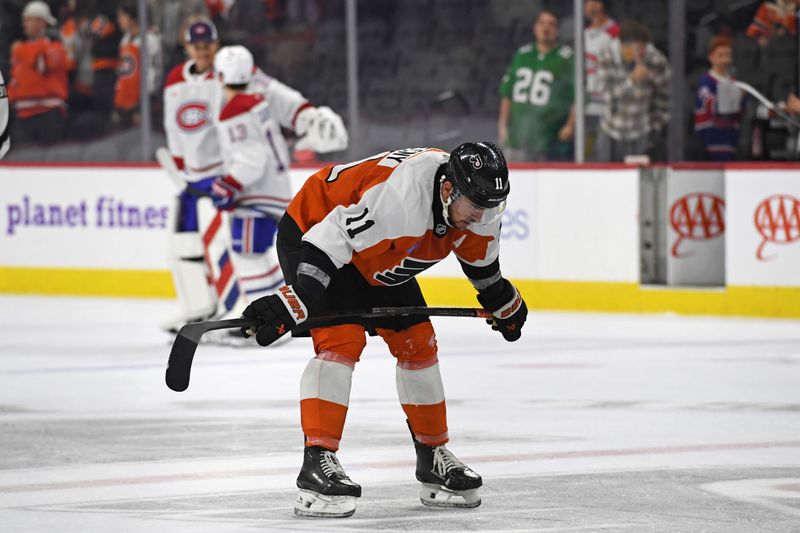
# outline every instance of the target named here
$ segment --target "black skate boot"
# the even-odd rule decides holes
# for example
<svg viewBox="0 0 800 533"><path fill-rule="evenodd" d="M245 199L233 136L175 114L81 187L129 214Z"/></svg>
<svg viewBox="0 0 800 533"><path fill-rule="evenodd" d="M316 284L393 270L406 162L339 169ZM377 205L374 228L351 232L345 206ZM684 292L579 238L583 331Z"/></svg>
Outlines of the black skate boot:
<svg viewBox="0 0 800 533"><path fill-rule="evenodd" d="M355 499L361 496L361 487L349 479L338 460L335 453L320 446L305 447L303 464L296 483L300 491L294 505L295 515L307 517L325 517L338 518L351 516L355 511Z"/></svg>
<svg viewBox="0 0 800 533"><path fill-rule="evenodd" d="M477 489L482 486L482 480L480 476L459 460L443 445L432 447L419 442L414 437L414 442L417 458L416 477L422 484L419 494L421 502L427 506L474 508L482 503Z"/></svg>

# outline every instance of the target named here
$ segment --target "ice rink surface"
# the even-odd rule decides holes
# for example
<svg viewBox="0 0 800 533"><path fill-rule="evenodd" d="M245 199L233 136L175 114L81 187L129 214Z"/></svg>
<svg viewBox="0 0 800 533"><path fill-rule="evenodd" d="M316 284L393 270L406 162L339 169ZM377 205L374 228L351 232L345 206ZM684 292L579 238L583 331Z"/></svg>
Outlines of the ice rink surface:
<svg viewBox="0 0 800 533"><path fill-rule="evenodd" d="M473 511L424 508L417 498L413 447L396 397L393 360L380 339L371 339L354 376L349 416L339 456L350 477L364 488L353 518L322 521L296 518L292 513L295 479L302 460L298 400L299 378L312 352L310 342L302 338L272 349L199 346L189 389L181 394L166 389L163 376L171 339L156 326L171 310L171 302L155 301L21 297L0 297L0 530L4 532L66 532L443 531L800 532L800 322L656 316L531 313L521 341L509 344L478 319L435 319L449 415L450 450L484 477L483 504Z"/></svg>

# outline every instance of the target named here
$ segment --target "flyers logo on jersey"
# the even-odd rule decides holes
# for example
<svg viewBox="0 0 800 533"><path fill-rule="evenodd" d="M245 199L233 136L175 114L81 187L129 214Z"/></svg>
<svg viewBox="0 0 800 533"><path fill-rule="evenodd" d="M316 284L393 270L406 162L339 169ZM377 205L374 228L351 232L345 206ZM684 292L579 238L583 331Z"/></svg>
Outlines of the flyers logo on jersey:
<svg viewBox="0 0 800 533"><path fill-rule="evenodd" d="M122 78L126 78L132 76L136 73L138 67L137 58L133 55L129 53L121 55L119 63L117 69L117 73L118 77Z"/></svg>
<svg viewBox="0 0 800 533"><path fill-rule="evenodd" d="M191 132L202 129L210 124L208 105L204 102L195 101L186 103L179 108L176 113L176 121L179 127L183 130Z"/></svg>
<svg viewBox="0 0 800 533"><path fill-rule="evenodd" d="M439 262L435 260L430 261L415 259L406 257L402 260L401 264L382 272L375 273L373 277L377 281L385 285L393 286L403 284L421 272Z"/></svg>
<svg viewBox="0 0 800 533"><path fill-rule="evenodd" d="M469 156L469 161L475 170L476 169L480 169L483 165L483 163L479 155L475 154Z"/></svg>

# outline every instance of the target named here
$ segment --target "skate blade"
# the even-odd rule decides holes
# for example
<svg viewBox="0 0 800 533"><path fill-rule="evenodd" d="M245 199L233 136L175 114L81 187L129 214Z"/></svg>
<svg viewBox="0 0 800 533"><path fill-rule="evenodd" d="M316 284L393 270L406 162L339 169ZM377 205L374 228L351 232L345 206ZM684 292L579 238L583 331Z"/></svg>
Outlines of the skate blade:
<svg viewBox="0 0 800 533"><path fill-rule="evenodd" d="M304 490L300 490L294 504L294 512L297 516L315 518L345 518L353 515L356 508L356 498L351 496L332 496L319 494L311 491Z"/></svg>
<svg viewBox="0 0 800 533"><path fill-rule="evenodd" d="M482 503L477 489L458 491L454 491L440 485L422 483L419 493L421 503L427 506L445 508L473 508L477 507Z"/></svg>

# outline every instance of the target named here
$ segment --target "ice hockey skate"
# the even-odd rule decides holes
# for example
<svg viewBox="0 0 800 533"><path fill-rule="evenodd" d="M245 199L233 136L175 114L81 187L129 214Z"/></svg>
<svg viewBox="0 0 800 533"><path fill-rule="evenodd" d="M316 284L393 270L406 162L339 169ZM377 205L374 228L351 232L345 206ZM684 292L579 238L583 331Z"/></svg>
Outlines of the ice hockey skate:
<svg viewBox="0 0 800 533"><path fill-rule="evenodd" d="M335 453L319 446L305 447L303 465L297 480L297 485L300 490L294 505L294 511L296 515L306 517L331 518L342 518L351 516L355 511L357 498L361 496L361 486L351 481L340 464Z"/></svg>
<svg viewBox="0 0 800 533"><path fill-rule="evenodd" d="M477 489L483 484L480 476L458 459L443 445L433 447L421 443L414 439L414 443L417 456L416 478L422 483L419 493L420 500L424 505L436 507L461 508L471 508L478 507L481 503L481 499Z"/></svg>

